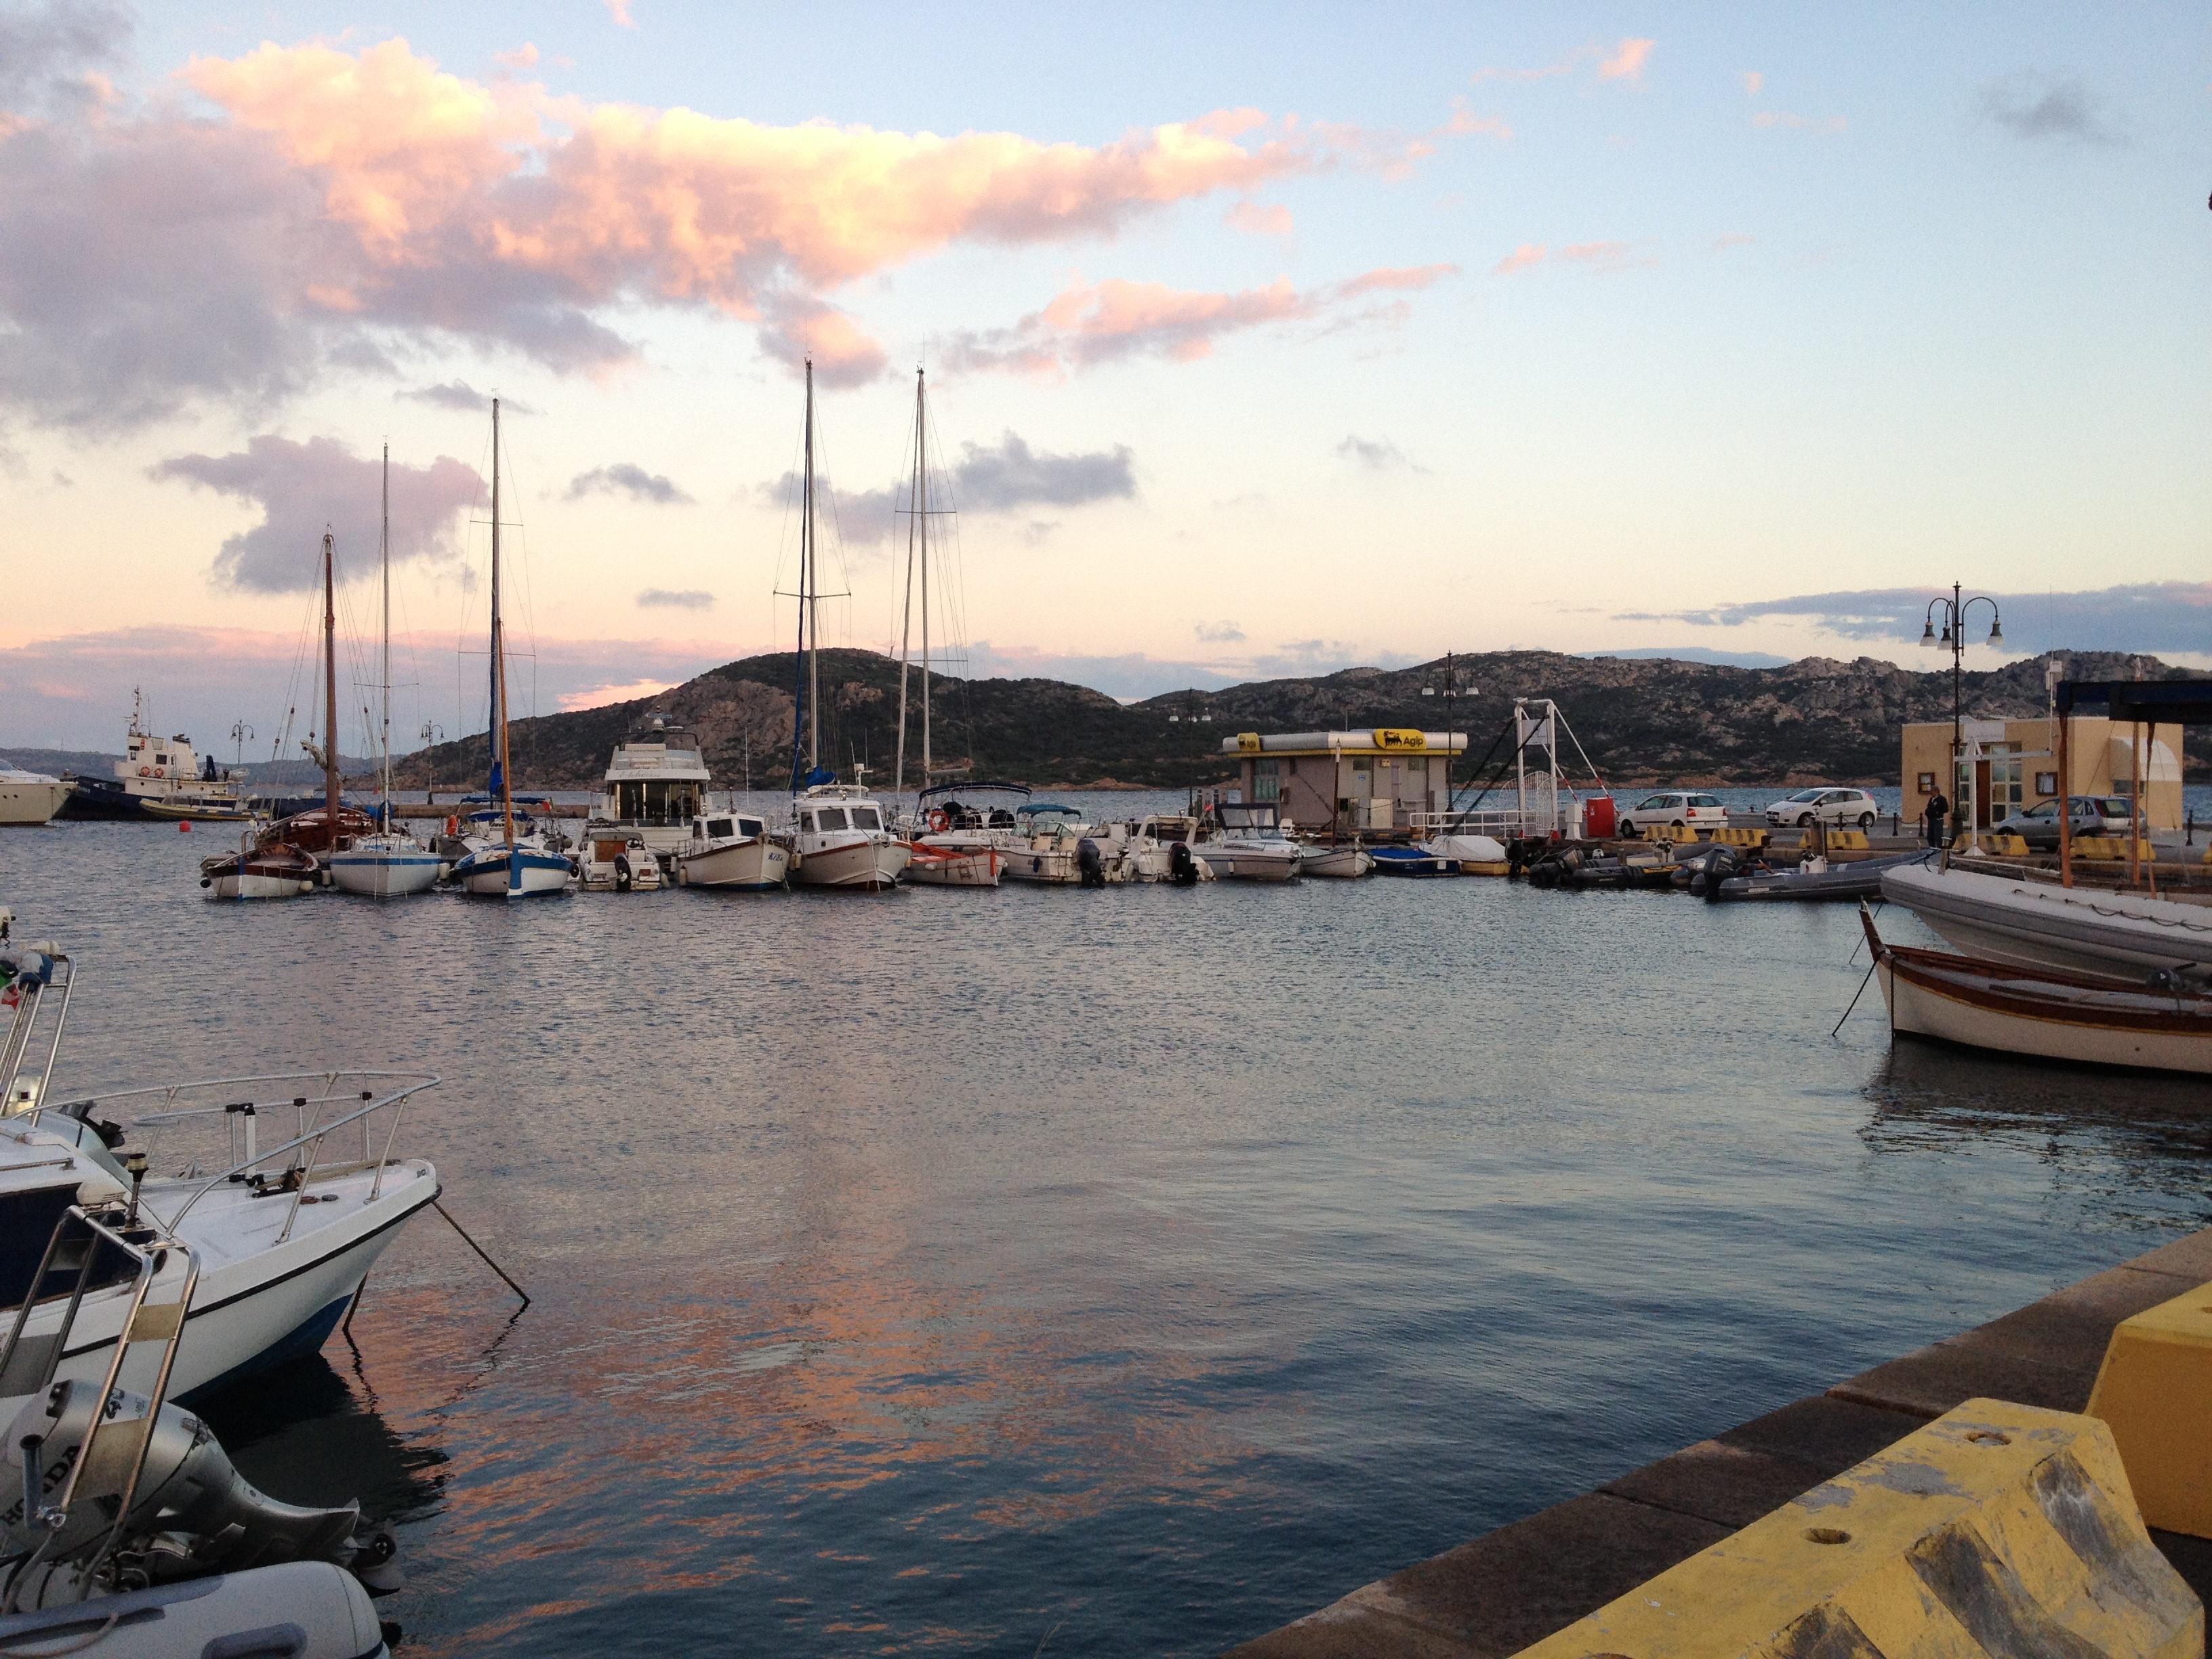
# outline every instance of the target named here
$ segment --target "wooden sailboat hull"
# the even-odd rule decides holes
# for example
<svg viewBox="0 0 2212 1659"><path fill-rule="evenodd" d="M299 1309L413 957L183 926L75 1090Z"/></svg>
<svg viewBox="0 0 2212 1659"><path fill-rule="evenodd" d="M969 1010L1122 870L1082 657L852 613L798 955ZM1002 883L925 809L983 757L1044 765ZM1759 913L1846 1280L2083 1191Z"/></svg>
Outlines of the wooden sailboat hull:
<svg viewBox="0 0 2212 1659"><path fill-rule="evenodd" d="M567 858L527 848L515 848L498 845L473 854L455 867L454 876L467 894L478 896L533 896L564 893L569 890L574 871ZM510 872L510 860L520 867Z"/></svg>
<svg viewBox="0 0 2212 1659"><path fill-rule="evenodd" d="M788 849L775 842L761 839L732 844L699 854L678 854L676 862L678 884L685 886L746 890L781 890L787 885L790 856Z"/></svg>
<svg viewBox="0 0 2212 1659"><path fill-rule="evenodd" d="M2095 1065L2212 1075L2212 998L2195 993L2121 988L2083 976L1881 944L1869 916L1865 925L1876 953L1876 973L1894 1030L2009 1054Z"/></svg>
<svg viewBox="0 0 2212 1659"><path fill-rule="evenodd" d="M354 848L331 855L327 860L334 885L342 890L361 896L384 897L410 896L428 890L436 882L445 864L434 852L394 848Z"/></svg>

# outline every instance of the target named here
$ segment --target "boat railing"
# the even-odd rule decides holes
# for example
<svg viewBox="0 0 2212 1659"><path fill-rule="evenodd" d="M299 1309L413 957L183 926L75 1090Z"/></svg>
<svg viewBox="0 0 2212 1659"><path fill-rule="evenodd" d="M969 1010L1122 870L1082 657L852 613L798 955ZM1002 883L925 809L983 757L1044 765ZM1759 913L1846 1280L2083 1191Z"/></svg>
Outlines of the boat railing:
<svg viewBox="0 0 2212 1659"><path fill-rule="evenodd" d="M202 1268L191 1246L152 1222L134 1197L125 1208L122 1200L95 1212L73 1204L58 1218L0 1351L0 1396L43 1394L53 1382L105 1246L136 1264L125 1315L96 1398L103 1407L90 1413L84 1435L51 1503L40 1499L23 1522L40 1524L46 1534L30 1556L9 1573L0 1614L12 1611L18 1587L27 1584L43 1554L64 1536L80 1481L106 1434L122 1437L129 1465L110 1533L82 1575L89 1583L114 1549L129 1522ZM118 1380L132 1346L155 1340L162 1345L145 1415L141 1419L125 1419L115 1407ZM75 1267L76 1280L58 1328L26 1341L25 1330L50 1275ZM172 1253L181 1256L185 1266L177 1301L148 1305L148 1294ZM39 1441L24 1439L25 1503L43 1488L41 1475L29 1466L38 1455ZM82 1229L80 1261L64 1260L72 1229Z"/></svg>
<svg viewBox="0 0 2212 1659"><path fill-rule="evenodd" d="M69 954L32 945L8 947L18 967L9 988L15 993L14 1012L3 1045L0 1045L0 1117L35 1109L37 1100L47 1091L63 1037L77 970ZM27 1109L18 1091L25 1060L38 1046L40 1020L49 1002L52 1002L51 1028L45 1036L46 1058Z"/></svg>
<svg viewBox="0 0 2212 1659"><path fill-rule="evenodd" d="M265 1185L268 1176L256 1173L278 1158L287 1160L275 1191L290 1193L290 1205L276 1243L288 1242L307 1186L318 1172L374 1169L369 1201L377 1200L409 1100L441 1080L430 1073L334 1068L329 1071L202 1080L113 1092L43 1108L82 1120L94 1109L159 1102L161 1109L129 1118L131 1127L149 1132L146 1157L155 1158L164 1131L187 1126L211 1130L215 1118L222 1120L225 1150L212 1159L222 1165L210 1176L198 1156L192 1156L178 1179L200 1182L173 1214L155 1218L173 1231L209 1191L229 1182ZM361 1127L362 1149L359 1163L323 1164L320 1158L327 1139L356 1123ZM258 1128L263 1113L293 1113L295 1133L272 1146L262 1146ZM210 1093L219 1097L208 1104L190 1103ZM377 1114L385 1113L379 1146Z"/></svg>

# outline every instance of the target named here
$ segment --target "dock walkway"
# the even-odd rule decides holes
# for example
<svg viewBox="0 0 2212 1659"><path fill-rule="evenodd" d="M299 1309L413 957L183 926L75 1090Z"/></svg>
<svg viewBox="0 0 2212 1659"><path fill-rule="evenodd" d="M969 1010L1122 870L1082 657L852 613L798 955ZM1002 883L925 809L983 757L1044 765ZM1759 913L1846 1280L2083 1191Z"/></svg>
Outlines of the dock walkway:
<svg viewBox="0 0 2212 1659"><path fill-rule="evenodd" d="M1376 1582L1232 1651L1238 1659L1499 1659L1550 1636L1971 1399L1985 1396L2078 1413L2085 1409L2115 1325L2212 1279L2212 1229L2207 1229L2087 1279L1964 1334L1938 1341L1627 1474L1592 1492L1556 1505ZM2198 1595L2212 1602L2212 1541L2154 1530L2152 1539Z"/></svg>

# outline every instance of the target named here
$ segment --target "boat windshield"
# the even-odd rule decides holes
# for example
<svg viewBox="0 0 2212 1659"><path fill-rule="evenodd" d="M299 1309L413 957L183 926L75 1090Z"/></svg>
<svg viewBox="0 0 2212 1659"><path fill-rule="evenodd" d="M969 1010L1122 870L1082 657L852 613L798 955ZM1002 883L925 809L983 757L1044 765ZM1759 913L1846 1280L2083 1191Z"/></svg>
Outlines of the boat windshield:
<svg viewBox="0 0 2212 1659"><path fill-rule="evenodd" d="M764 833L764 826L761 819L742 818L738 821L738 833L741 836L757 838Z"/></svg>
<svg viewBox="0 0 2212 1659"><path fill-rule="evenodd" d="M817 831L839 831L848 829L848 825L846 810L840 807L825 807L816 810L815 823Z"/></svg>
<svg viewBox="0 0 2212 1659"><path fill-rule="evenodd" d="M736 835L732 819L719 818L708 821L706 827L707 838L726 838Z"/></svg>
<svg viewBox="0 0 2212 1659"><path fill-rule="evenodd" d="M878 830L882 826L878 811L875 807L868 805L856 805L851 809L852 825L854 829L865 830Z"/></svg>
<svg viewBox="0 0 2212 1659"><path fill-rule="evenodd" d="M1075 809L1063 805L1036 805L1022 806L1017 810L1017 817L1030 830L1047 832L1064 826L1072 827L1081 823L1084 816Z"/></svg>

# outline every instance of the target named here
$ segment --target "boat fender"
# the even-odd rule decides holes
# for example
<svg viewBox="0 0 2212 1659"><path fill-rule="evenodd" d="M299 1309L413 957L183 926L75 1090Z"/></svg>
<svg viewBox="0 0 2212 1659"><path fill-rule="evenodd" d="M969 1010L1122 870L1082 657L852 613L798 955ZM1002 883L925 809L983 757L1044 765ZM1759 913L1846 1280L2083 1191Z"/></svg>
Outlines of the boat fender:
<svg viewBox="0 0 2212 1659"><path fill-rule="evenodd" d="M449 815L445 821L445 833L450 836L459 836L459 822L458 816Z"/></svg>

